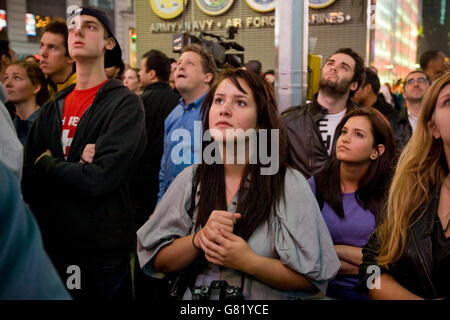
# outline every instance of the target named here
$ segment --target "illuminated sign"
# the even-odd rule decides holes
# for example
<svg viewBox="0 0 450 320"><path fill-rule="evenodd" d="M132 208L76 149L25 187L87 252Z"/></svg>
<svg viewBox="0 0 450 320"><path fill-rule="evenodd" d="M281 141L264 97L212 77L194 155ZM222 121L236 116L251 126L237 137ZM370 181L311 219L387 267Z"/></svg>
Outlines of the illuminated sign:
<svg viewBox="0 0 450 320"><path fill-rule="evenodd" d="M335 2L335 0L309 0L309 7L312 8L317 9L324 8L328 6L329 6Z"/></svg>
<svg viewBox="0 0 450 320"><path fill-rule="evenodd" d="M6 11L4 10L0 10L0 31L4 30L2 29L4 28L8 27L7 26Z"/></svg>
<svg viewBox="0 0 450 320"><path fill-rule="evenodd" d="M351 16L349 14L345 14L342 12L329 12L327 13L314 13L309 15L309 24L311 25L332 24L341 24L347 21L351 21Z"/></svg>
<svg viewBox="0 0 450 320"><path fill-rule="evenodd" d="M229 18L224 21L216 20L214 19L190 21L185 22L185 28L187 32L204 31L210 31L214 29L225 29L225 30L231 26L238 28L273 28L275 25L275 16L254 16L256 17L234 18ZM177 22L169 23L171 22L163 23L152 23L150 27L150 32L155 33L175 33L182 30L182 23Z"/></svg>
<svg viewBox="0 0 450 320"><path fill-rule="evenodd" d="M234 2L234 0L196 0L196 2L199 8L205 13L212 16L219 15L225 12L231 7Z"/></svg>
<svg viewBox="0 0 450 320"><path fill-rule="evenodd" d="M173 19L180 15L182 13L183 9L183 5L182 0L150 0L150 4L153 11L158 16L163 19ZM185 0L185 5L187 5L188 1L189 0Z"/></svg>
<svg viewBox="0 0 450 320"><path fill-rule="evenodd" d="M36 36L36 20L34 15L29 13L26 13L25 16L25 25L27 36Z"/></svg>
<svg viewBox="0 0 450 320"><path fill-rule="evenodd" d="M254 10L258 12L269 12L274 10L275 8L275 1L273 0L246 0L247 4Z"/></svg>
<svg viewBox="0 0 450 320"><path fill-rule="evenodd" d="M210 31L220 29L226 29L231 26L238 28L250 29L251 28L273 28L275 25L275 16L256 16L252 17L234 18L229 18L225 20L209 19L205 20L185 21L185 28L187 32L206 31ZM327 25L342 24L351 20L351 16L342 12L330 12L326 13L309 14L309 25ZM182 28L182 22L163 22L159 23L151 23L149 31L153 33L174 33L181 32Z"/></svg>

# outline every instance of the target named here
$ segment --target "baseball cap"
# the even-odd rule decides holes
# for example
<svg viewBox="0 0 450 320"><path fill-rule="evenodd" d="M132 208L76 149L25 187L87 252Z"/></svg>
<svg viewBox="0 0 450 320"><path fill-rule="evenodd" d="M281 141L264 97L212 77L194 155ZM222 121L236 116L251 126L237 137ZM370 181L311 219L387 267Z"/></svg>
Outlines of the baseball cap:
<svg viewBox="0 0 450 320"><path fill-rule="evenodd" d="M113 29L111 23L105 13L105 12L92 7L81 7L76 5L72 5L67 8L66 14L67 20L66 18L68 28L70 31L71 27L70 21L75 17L82 15L87 15L92 16L98 19L104 26L107 30L109 34L113 37L116 43L115 47L111 50L106 50L105 53L104 67L106 68L118 65L122 58L122 53L121 48L118 41L113 32Z"/></svg>

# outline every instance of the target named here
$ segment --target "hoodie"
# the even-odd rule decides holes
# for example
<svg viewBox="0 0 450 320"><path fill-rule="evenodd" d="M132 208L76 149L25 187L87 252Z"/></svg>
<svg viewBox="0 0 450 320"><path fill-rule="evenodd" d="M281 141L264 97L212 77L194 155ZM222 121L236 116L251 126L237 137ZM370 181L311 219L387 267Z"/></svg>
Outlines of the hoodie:
<svg viewBox="0 0 450 320"><path fill-rule="evenodd" d="M46 249L52 252L80 249L98 252L110 252L135 249L135 236L133 220L134 214L130 205L128 190L128 176L146 147L146 136L144 110L141 100L117 80L112 78L102 86L97 93L92 104L84 113L79 122L67 159L65 161L61 141L61 118L65 98L74 88L73 84L57 94L55 99L42 106L40 114L31 128L25 148L24 173L22 184L24 198L29 204L41 228ZM95 155L91 164L80 163L82 152L87 144L95 144ZM35 164L36 159L49 148L53 156L44 156Z"/></svg>

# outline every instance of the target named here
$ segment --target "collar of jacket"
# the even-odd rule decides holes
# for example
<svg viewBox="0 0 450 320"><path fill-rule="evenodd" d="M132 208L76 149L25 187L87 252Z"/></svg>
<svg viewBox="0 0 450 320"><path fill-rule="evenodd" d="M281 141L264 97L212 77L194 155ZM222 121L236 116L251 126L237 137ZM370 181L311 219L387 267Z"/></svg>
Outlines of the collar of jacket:
<svg viewBox="0 0 450 320"><path fill-rule="evenodd" d="M317 101L318 93L316 93L313 97L312 101L309 105L309 109L315 122L319 121L320 120L327 114L328 114L328 109L319 104L318 99ZM349 97L347 101L346 112L347 113L355 108L355 104L353 102L350 97Z"/></svg>
<svg viewBox="0 0 450 320"><path fill-rule="evenodd" d="M159 81L157 82L151 83L147 85L144 89L144 92L150 90L165 88L171 88L169 84L165 82L161 82Z"/></svg>
<svg viewBox="0 0 450 320"><path fill-rule="evenodd" d="M76 77L76 72L73 72L73 73L69 75L67 79L62 82L56 83L54 83L49 77L48 79L48 83L55 92L61 91L63 89L71 85L71 84L75 84L77 76Z"/></svg>

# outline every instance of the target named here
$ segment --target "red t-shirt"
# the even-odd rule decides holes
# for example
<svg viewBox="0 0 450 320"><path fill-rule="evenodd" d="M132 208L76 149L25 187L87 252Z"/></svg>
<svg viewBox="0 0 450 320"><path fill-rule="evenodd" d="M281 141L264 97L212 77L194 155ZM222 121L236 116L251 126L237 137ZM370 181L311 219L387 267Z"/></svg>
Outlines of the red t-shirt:
<svg viewBox="0 0 450 320"><path fill-rule="evenodd" d="M72 141L76 131L78 123L83 114L86 110L92 103L98 91L108 80L106 80L95 87L84 90L74 90L67 95L64 101L64 105L62 119L62 145L64 153L65 159L67 159Z"/></svg>

